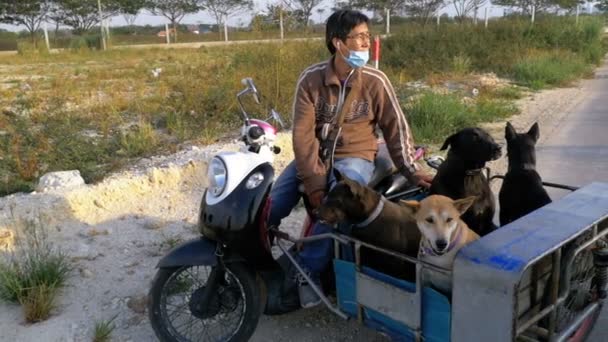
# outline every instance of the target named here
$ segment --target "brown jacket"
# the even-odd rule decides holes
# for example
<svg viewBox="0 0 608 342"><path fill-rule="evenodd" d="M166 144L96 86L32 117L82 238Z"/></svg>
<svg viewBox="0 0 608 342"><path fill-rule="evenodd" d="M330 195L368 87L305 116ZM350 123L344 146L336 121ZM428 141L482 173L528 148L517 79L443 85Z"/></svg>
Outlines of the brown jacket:
<svg viewBox="0 0 608 342"><path fill-rule="evenodd" d="M376 123L380 128L387 143L390 155L397 168L408 177L417 169L413 160L414 150L412 137L409 126L401 109L392 85L384 73L376 69L366 66L356 70L346 85L344 99L351 92L355 92L348 102L343 104L347 110L335 152L335 158L356 157L373 161L378 147L375 132ZM323 124L337 121L337 110L342 85L335 72L332 58L327 61L310 66L301 74L297 82L293 110L293 142L296 165L299 177L303 180L307 195L325 189L327 180L325 167L319 155L319 140Z"/></svg>

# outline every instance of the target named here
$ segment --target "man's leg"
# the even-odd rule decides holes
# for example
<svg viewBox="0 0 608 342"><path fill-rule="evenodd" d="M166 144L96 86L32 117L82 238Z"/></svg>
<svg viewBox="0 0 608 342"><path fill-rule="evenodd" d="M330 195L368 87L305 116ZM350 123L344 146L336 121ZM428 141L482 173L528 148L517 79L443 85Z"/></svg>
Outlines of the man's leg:
<svg viewBox="0 0 608 342"><path fill-rule="evenodd" d="M300 183L297 177L297 173L295 165L295 161L292 161L284 170L275 182L270 193L271 205L268 221L268 226L279 226L282 219L288 216L299 201L301 197L301 193L297 190Z"/></svg>
<svg viewBox="0 0 608 342"><path fill-rule="evenodd" d="M333 251L333 241L330 239L324 239L304 244L304 245L298 256L298 260L303 267L307 270L316 284L319 284L319 274L328 267L329 263L332 259ZM374 168L373 162L358 158L346 158L337 160L333 166L344 175L362 184L366 185L371 178ZM320 303L320 299L308 284L300 278L300 300L302 307L306 308L314 306ZM331 232L333 227L320 223L316 223L313 227L311 235L316 235ZM330 177L330 188L336 182L332 174Z"/></svg>

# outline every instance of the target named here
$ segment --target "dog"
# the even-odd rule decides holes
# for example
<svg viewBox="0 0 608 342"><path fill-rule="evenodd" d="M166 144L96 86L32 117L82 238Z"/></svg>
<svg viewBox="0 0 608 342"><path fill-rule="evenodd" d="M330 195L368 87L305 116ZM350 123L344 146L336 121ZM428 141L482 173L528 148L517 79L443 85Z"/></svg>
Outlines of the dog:
<svg viewBox="0 0 608 342"><path fill-rule="evenodd" d="M499 193L499 197L500 211L499 215L500 225L505 225L551 202L550 198L543 186L541 177L536 170L536 160L535 145L539 138L539 126L537 122L533 124L527 133L517 133L511 123L507 122L505 129L505 138L507 142L508 169Z"/></svg>
<svg viewBox="0 0 608 342"><path fill-rule="evenodd" d="M422 236L418 255L418 259L437 266L451 270L455 257L459 250L467 244L478 239L479 235L469 228L465 222L460 218L475 201L475 196L454 200L442 195L431 195L420 201L401 201L402 205L409 208L415 216L417 224ZM447 294L451 293L452 283L451 275L425 268L423 272L423 279L431 284L440 291Z"/></svg>
<svg viewBox="0 0 608 342"><path fill-rule="evenodd" d="M329 192L315 213L319 219L333 225L344 221L353 225L351 235L360 240L382 248L398 252L415 258L418 252L421 235L416 226L414 217L409 210L405 210L400 204L387 200L371 188L363 185L335 171L336 184ZM411 280L415 279L415 268L414 264L368 248L362 248L361 253L361 259L363 264L386 274L404 279Z"/></svg>
<svg viewBox="0 0 608 342"><path fill-rule="evenodd" d="M464 128L446 139L440 150L444 150L450 147L446 160L440 166L430 188L430 194L444 195L453 199L459 199L476 195L476 199L467 212L462 216L462 220L474 231L482 237L496 229L493 220L495 209L495 198L483 173L486 162L498 159L501 155L501 148L487 132L479 128Z"/></svg>

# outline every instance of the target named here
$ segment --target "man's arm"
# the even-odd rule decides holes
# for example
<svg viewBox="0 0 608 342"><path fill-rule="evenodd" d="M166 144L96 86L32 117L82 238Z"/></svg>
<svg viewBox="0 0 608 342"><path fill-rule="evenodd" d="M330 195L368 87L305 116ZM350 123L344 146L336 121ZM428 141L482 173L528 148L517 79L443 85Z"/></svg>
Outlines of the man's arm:
<svg viewBox="0 0 608 342"><path fill-rule="evenodd" d="M318 154L319 148L319 142L315 135L315 124L316 124L314 103L312 99L311 94L307 87L306 80L301 78L298 82L295 95L293 109L293 146L295 157L297 171L304 184L306 195L310 197L310 195L316 192L324 191L327 183L325 167Z"/></svg>
<svg viewBox="0 0 608 342"><path fill-rule="evenodd" d="M387 148L392 159L399 171L405 175L408 179L416 184L418 180L414 174L418 171L419 167L415 162L414 157L415 152L413 139L410 128L400 106L394 90L390 82L386 76L382 75L383 83L382 89L378 92L376 100L377 104L376 108L378 124L383 133Z"/></svg>

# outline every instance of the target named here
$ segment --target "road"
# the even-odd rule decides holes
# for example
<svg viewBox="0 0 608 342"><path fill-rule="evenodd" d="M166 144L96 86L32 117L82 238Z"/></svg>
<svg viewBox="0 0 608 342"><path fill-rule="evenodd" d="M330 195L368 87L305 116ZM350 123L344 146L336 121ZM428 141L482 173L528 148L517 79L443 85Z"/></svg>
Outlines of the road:
<svg viewBox="0 0 608 342"><path fill-rule="evenodd" d="M537 149L537 169L545 181L581 186L594 181L608 182L608 97L608 65L603 66L596 70L595 79L583 83L586 97L565 116L552 133ZM589 339L592 342L601 342L608 341L608 311L605 307ZM551 196L554 200L568 193L558 190L551 192Z"/></svg>

